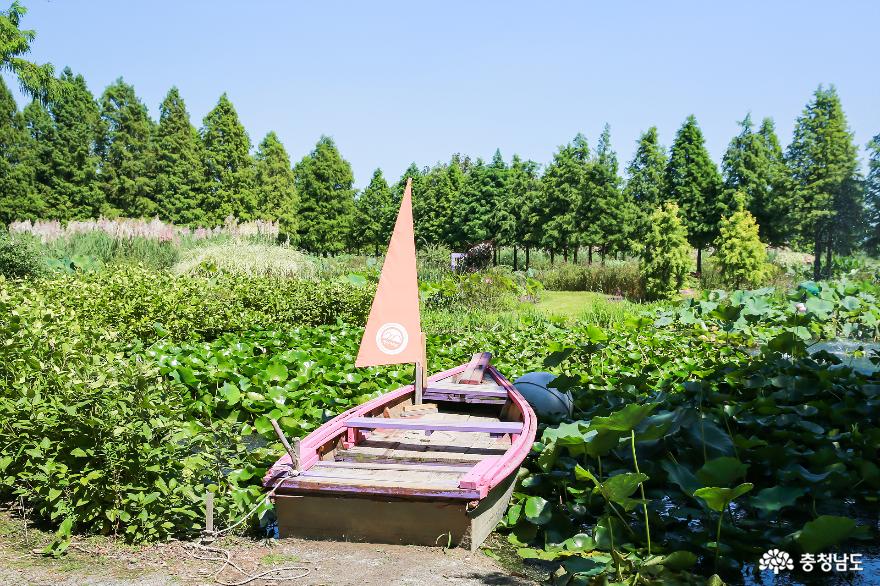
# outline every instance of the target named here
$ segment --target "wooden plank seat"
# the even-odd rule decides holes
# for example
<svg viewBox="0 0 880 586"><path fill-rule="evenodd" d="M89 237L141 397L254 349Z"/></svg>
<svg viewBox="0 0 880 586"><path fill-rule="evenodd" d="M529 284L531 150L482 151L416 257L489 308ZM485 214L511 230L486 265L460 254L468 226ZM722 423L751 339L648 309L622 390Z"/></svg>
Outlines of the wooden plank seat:
<svg viewBox="0 0 880 586"><path fill-rule="evenodd" d="M431 420L415 418L387 418L353 417L343 422L344 426L350 429L393 429L433 431L468 432L498 434L521 434L523 430L523 422L515 422L490 421L482 422L457 422L445 420Z"/></svg>
<svg viewBox="0 0 880 586"><path fill-rule="evenodd" d="M490 352L475 353L459 378L458 382L462 384L482 384L483 377L490 364L492 355Z"/></svg>

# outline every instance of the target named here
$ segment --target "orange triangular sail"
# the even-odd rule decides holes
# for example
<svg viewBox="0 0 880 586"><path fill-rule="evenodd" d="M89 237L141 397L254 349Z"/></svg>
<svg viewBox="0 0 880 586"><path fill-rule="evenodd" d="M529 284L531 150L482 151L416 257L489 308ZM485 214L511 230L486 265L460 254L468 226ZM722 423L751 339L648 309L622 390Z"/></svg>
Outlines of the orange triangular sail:
<svg viewBox="0 0 880 586"><path fill-rule="evenodd" d="M412 209L411 179L408 179L380 277L378 285L355 364L359 367L391 364L423 362L422 351L416 257Z"/></svg>

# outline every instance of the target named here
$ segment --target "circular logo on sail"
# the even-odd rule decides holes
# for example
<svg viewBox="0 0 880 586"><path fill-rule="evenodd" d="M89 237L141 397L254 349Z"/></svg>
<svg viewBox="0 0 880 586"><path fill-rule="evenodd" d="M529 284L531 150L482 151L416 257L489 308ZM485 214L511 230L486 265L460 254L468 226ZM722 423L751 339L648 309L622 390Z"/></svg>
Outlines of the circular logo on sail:
<svg viewBox="0 0 880 586"><path fill-rule="evenodd" d="M408 341L408 334L404 326L398 323L386 323L379 328L376 334L376 344L380 351L386 354L393 355L400 353L406 348Z"/></svg>

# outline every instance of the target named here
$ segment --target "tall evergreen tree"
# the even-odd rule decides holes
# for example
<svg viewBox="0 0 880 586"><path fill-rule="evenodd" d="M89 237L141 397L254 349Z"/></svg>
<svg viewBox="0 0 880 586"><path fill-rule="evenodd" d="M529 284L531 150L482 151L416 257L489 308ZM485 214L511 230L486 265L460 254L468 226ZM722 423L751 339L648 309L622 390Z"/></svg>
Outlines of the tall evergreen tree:
<svg viewBox="0 0 880 586"><path fill-rule="evenodd" d="M397 211L391 189L385 179L381 169L377 168L374 172L368 187L356 198L356 221L352 223L361 233L361 241L364 245L372 248L375 255L379 255L381 249L385 247L390 239Z"/></svg>
<svg viewBox="0 0 880 586"><path fill-rule="evenodd" d="M76 75L66 67L59 78L66 89L49 102L49 111L53 120L54 128L51 136L48 179L50 183L47 193L46 208L49 217L62 220L95 218L106 208L104 196L98 176L99 158L96 147L104 141L104 129L98 105L81 75Z"/></svg>
<svg viewBox="0 0 880 586"><path fill-rule="evenodd" d="M35 99L24 108L22 115L27 135L26 164L35 206L39 209L38 218L58 218L53 210L48 207L52 200L51 193L53 182L54 167L53 163L54 147L56 143L56 129L51 116L44 104Z"/></svg>
<svg viewBox="0 0 880 586"><path fill-rule="evenodd" d="M576 214L579 203L582 199L581 191L583 174L584 158L589 156L589 150L584 148L586 142L579 134L574 142L560 147L554 155L553 161L548 165L541 182L541 195L535 216L536 227L541 233L541 245L549 251L552 263L556 254L561 252L567 257L569 249L577 240L577 219Z"/></svg>
<svg viewBox="0 0 880 586"><path fill-rule="evenodd" d="M845 251L852 245L859 232L862 218L862 194L858 186L857 153L852 134L848 127L838 94L833 86L827 89L820 86L796 123L793 140L787 152L787 159L792 175L798 210L798 230L802 243L812 243L815 256L814 265L814 278L821 277L822 251L828 254L827 268L830 269L830 257L833 250Z"/></svg>
<svg viewBox="0 0 880 586"><path fill-rule="evenodd" d="M296 242L298 227L299 199L295 185L295 176L291 166L289 155L275 132L269 132L258 147L255 157L256 194L257 208L253 214L254 218L275 220L279 221L280 233L291 242Z"/></svg>
<svg viewBox="0 0 880 586"><path fill-rule="evenodd" d="M205 221L207 210L202 209L206 186L203 145L197 131L191 123L184 101L176 87L172 87L161 104L159 121L154 142L153 154L150 158L153 165L151 174L154 179L154 191L158 214L164 220L179 224L194 224Z"/></svg>
<svg viewBox="0 0 880 586"><path fill-rule="evenodd" d="M498 204L499 224L499 242L513 247L513 269L518 271L518 247L524 247L528 258L530 248L536 245L537 235L534 228L535 206L539 199L541 187L537 163L529 160L525 161L514 155L509 171L506 197ZM528 267L528 259L525 266Z"/></svg>
<svg viewBox="0 0 880 586"><path fill-rule="evenodd" d="M201 134L205 149L205 164L207 172L208 184L203 210L208 220L214 223L222 223L226 217L233 216L243 220L252 220L257 207L254 177L254 161L250 154L251 144L250 139L232 103L224 92L217 104L204 119Z"/></svg>
<svg viewBox="0 0 880 586"><path fill-rule="evenodd" d="M662 201L666 194L665 179L665 171L668 161L664 150L659 143L657 127L651 127L641 135L638 141L636 151L626 170L627 180L624 192L626 200L634 209L633 229L630 237L639 242L648 230L648 220L654 209Z"/></svg>
<svg viewBox="0 0 880 586"><path fill-rule="evenodd" d="M297 190L300 196L300 220L298 233L300 245L310 252L329 254L341 252L344 248L349 229L354 204L353 173L350 165L340 154L333 140L323 135L314 149L299 162L295 168Z"/></svg>
<svg viewBox="0 0 880 586"><path fill-rule="evenodd" d="M0 77L0 227L18 219L37 219L41 216L43 205L34 184L34 170L30 158L32 154L30 137L27 132L24 115L18 111L17 103Z"/></svg>
<svg viewBox="0 0 880 586"><path fill-rule="evenodd" d="M784 217L784 210L778 203L776 197L778 186L778 154L774 149L775 134L771 127L767 128L768 119L763 122L761 132L754 132L751 116L747 115L740 123L741 132L732 139L722 161L725 188L724 201L728 208L738 192L744 199L745 207L756 219L764 241L780 244L782 240Z"/></svg>
<svg viewBox="0 0 880 586"><path fill-rule="evenodd" d="M443 164L438 164L428 170L419 183L419 190L414 195L417 211L418 224L416 228L416 234L419 245L446 244L450 227L449 220L456 216L454 209L455 196L447 166Z"/></svg>
<svg viewBox="0 0 880 586"><path fill-rule="evenodd" d="M775 124L771 118L765 116L757 132L762 141L769 160L770 171L770 189L762 206L753 205L753 214L767 226L759 226L763 241L773 246L787 244L791 237L792 231L792 217L789 194L791 190L789 174L784 155L775 128Z"/></svg>
<svg viewBox="0 0 880 586"><path fill-rule="evenodd" d="M105 194L106 209L102 212L108 216L142 217L151 216L157 212L150 172L153 166L150 158L153 154L152 143L155 124L150 117L146 107L138 98L133 87L120 78L105 89L100 101L102 119L107 131L98 147L102 161L100 175Z"/></svg>
<svg viewBox="0 0 880 586"><path fill-rule="evenodd" d="M666 171L667 198L678 203L687 231L690 244L697 249L697 273L702 270L702 250L717 237L721 215L724 210L720 196L722 184L720 175L716 166L705 147L704 138L695 118L692 114L686 120L678 132L670 152L670 156Z"/></svg>
<svg viewBox="0 0 880 586"><path fill-rule="evenodd" d="M595 161L588 174L587 189L594 189L595 213L595 221L598 229L603 259L606 252L620 252L625 249L635 215L635 209L623 196L619 172L617 156L611 145L610 126L606 124L598 142Z"/></svg>
<svg viewBox="0 0 880 586"><path fill-rule="evenodd" d="M875 254L880 248L880 132L871 139L867 146L869 153L868 172L865 184L865 195L868 231L867 245Z"/></svg>

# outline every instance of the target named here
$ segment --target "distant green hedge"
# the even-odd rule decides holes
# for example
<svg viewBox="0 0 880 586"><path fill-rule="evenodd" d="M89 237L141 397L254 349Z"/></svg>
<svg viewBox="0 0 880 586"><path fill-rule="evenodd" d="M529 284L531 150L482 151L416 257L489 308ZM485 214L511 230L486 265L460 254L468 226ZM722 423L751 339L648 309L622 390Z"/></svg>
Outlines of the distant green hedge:
<svg viewBox="0 0 880 586"><path fill-rule="evenodd" d="M347 283L303 281L269 277L255 277L225 274L209 277L174 275L137 266L108 267L100 272L57 276L22 284L45 298L55 307L62 307L77 316L80 326L95 333L124 341L152 342L159 338L175 340L212 340L224 333L257 329L281 329L303 325L331 324L341 320L354 325L365 323L374 291L371 285L355 286Z"/></svg>
<svg viewBox="0 0 880 586"><path fill-rule="evenodd" d="M536 272L536 277L548 290L569 291L591 291L614 295L621 295L629 299L638 300L644 298L644 293L638 263L633 261L622 262L612 261L605 264L596 263L588 265L583 265L567 263L560 263Z"/></svg>

